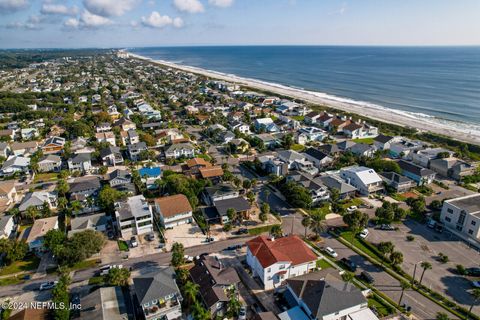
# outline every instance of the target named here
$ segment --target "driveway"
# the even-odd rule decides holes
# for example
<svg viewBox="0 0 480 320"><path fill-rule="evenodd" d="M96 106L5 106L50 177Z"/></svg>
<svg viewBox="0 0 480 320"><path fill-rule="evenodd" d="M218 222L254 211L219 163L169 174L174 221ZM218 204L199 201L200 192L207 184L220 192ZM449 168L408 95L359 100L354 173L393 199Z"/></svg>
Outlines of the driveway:
<svg viewBox="0 0 480 320"><path fill-rule="evenodd" d="M467 246L465 243L446 231L440 234L422 224L412 220L408 220L399 226L399 231L386 231L371 229L367 240L373 243L376 243L387 240L392 242L398 250L404 254L404 261L401 268L408 274L413 275L414 267L415 263L419 264L420 261L427 261L431 263L432 270L426 270L422 283L426 286L434 290L447 296L452 300L468 309L473 301L472 297L468 292L472 287L467 279L454 273L456 265L460 264L466 267L479 266L480 260L480 252ZM448 256L450 261L444 264L438 261L438 256L440 252ZM416 279L419 280L422 270L418 264L416 275ZM407 234L415 237L415 241L406 241ZM475 306L473 311L480 314L480 306Z"/></svg>
<svg viewBox="0 0 480 320"><path fill-rule="evenodd" d="M185 224L177 226L172 229L167 229L164 233L166 241L166 248L169 252L173 243L177 242L182 243L185 248L203 244L205 243L206 237L196 223L192 222L194 223L189 224Z"/></svg>

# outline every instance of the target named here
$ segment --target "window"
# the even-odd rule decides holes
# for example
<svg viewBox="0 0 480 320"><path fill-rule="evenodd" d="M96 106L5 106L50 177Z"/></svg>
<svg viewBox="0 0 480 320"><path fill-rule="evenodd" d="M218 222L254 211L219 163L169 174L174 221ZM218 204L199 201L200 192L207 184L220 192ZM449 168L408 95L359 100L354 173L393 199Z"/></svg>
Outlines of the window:
<svg viewBox="0 0 480 320"><path fill-rule="evenodd" d="M472 220L471 223L471 225L475 226L476 225L476 221Z"/></svg>
<svg viewBox="0 0 480 320"><path fill-rule="evenodd" d="M267 273L270 273L271 272L271 268L268 268L267 271Z"/></svg>
<svg viewBox="0 0 480 320"><path fill-rule="evenodd" d="M473 235L473 231L474 230L470 229L468 230L468 234Z"/></svg>
<svg viewBox="0 0 480 320"><path fill-rule="evenodd" d="M462 225L464 224L466 216L466 212L465 211L461 211L461 212L458 218L457 223L457 224Z"/></svg>
<svg viewBox="0 0 480 320"><path fill-rule="evenodd" d="M280 271L281 269L285 269L285 265L280 265L279 267Z"/></svg>
<svg viewBox="0 0 480 320"><path fill-rule="evenodd" d="M449 208L447 210L448 213L453 213L453 209Z"/></svg>
<svg viewBox="0 0 480 320"><path fill-rule="evenodd" d="M451 222L451 218L449 217L445 217L445 219L447 222Z"/></svg>
<svg viewBox="0 0 480 320"><path fill-rule="evenodd" d="M458 231L462 231L463 227L459 225L457 225L456 228Z"/></svg>

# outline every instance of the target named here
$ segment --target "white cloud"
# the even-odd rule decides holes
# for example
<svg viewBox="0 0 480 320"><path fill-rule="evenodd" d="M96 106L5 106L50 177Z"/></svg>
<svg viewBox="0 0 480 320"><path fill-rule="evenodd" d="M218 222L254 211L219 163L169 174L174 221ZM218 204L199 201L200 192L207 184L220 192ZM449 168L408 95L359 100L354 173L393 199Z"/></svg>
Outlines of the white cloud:
<svg viewBox="0 0 480 320"><path fill-rule="evenodd" d="M157 11L153 11L149 16L141 18L142 24L147 27L154 28L162 28L171 25L177 28L181 28L184 24L183 20L179 17L173 18L167 15L162 15L158 12Z"/></svg>
<svg viewBox="0 0 480 320"><path fill-rule="evenodd" d="M40 13L45 14L50 14L55 15L53 14L62 15L75 15L78 13L78 9L76 6L70 7L64 6L66 5L56 4L52 4L44 3L42 6Z"/></svg>
<svg viewBox="0 0 480 320"><path fill-rule="evenodd" d="M139 2L139 0L84 0L83 3L86 9L92 13L99 16L107 17L116 16L120 16L133 9Z"/></svg>
<svg viewBox="0 0 480 320"><path fill-rule="evenodd" d="M113 21L105 17L98 15L92 13L87 10L86 10L81 14L80 21L80 26L86 28L97 28L102 26L109 25L113 23Z"/></svg>
<svg viewBox="0 0 480 320"><path fill-rule="evenodd" d="M174 0L174 5L179 11L193 13L197 13L202 12L204 11L204 7L202 3L198 0Z"/></svg>
<svg viewBox="0 0 480 320"><path fill-rule="evenodd" d="M8 29L15 29L34 30L38 30L41 28L38 25L30 22L13 22L6 25L4 26Z"/></svg>
<svg viewBox="0 0 480 320"><path fill-rule="evenodd" d="M70 18L66 20L63 25L65 26L63 27L74 29L78 28L80 24L80 21L78 19L74 18Z"/></svg>
<svg viewBox="0 0 480 320"><path fill-rule="evenodd" d="M224 8L232 6L234 2L234 0L208 0L209 4L215 6Z"/></svg>
<svg viewBox="0 0 480 320"><path fill-rule="evenodd" d="M0 14L4 14L10 12L17 11L25 8L29 5L29 1L27 0L0 0Z"/></svg>

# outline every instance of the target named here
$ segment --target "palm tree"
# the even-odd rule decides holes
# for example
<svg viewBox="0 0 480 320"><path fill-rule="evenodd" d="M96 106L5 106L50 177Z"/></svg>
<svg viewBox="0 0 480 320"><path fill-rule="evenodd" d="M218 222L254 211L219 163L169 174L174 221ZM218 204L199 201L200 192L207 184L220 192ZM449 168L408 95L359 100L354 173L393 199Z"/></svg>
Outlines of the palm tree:
<svg viewBox="0 0 480 320"><path fill-rule="evenodd" d="M268 199L270 195L270 192L267 188L264 192L265 200L265 202L268 202Z"/></svg>
<svg viewBox="0 0 480 320"><path fill-rule="evenodd" d="M395 251L390 254L390 259L393 265L396 266L402 263L403 261L403 255L402 253L398 251Z"/></svg>
<svg viewBox="0 0 480 320"><path fill-rule="evenodd" d="M321 233L325 231L326 230L326 226L325 221L323 216L319 214L313 214L311 217L310 229L319 237Z"/></svg>
<svg viewBox="0 0 480 320"><path fill-rule="evenodd" d="M430 263L426 261L425 261L420 264L423 269L421 277L419 283L420 286L421 284L426 270L428 270L432 269L432 267L431 263Z"/></svg>
<svg viewBox="0 0 480 320"><path fill-rule="evenodd" d="M387 255L392 253L394 249L394 245L389 241L385 242L380 242L378 245L378 249L383 256L382 263L381 265L383 266L386 259Z"/></svg>
<svg viewBox="0 0 480 320"><path fill-rule="evenodd" d="M308 226L309 228L312 221L311 217L307 215L308 216L304 216L301 222L305 229L305 238L307 238L307 234Z"/></svg>
<svg viewBox="0 0 480 320"><path fill-rule="evenodd" d="M401 281L400 283L401 289L402 287L401 295L399 300L398 305L400 305L404 295L405 290L410 288L410 284L409 283L405 281Z"/></svg>
<svg viewBox="0 0 480 320"><path fill-rule="evenodd" d="M474 302L473 300L472 304L469 309L469 313L472 313L472 310L475 304L479 301L480 301L480 288L476 288L472 290L471 293L474 299Z"/></svg>
<svg viewBox="0 0 480 320"><path fill-rule="evenodd" d="M189 304L194 303L196 302L196 298L198 294L199 290L199 285L194 283L190 281L187 281L184 286L183 288L184 294Z"/></svg>
<svg viewBox="0 0 480 320"><path fill-rule="evenodd" d="M270 230L270 234L275 237L281 237L283 235L283 231L281 227L281 225L273 225L271 229Z"/></svg>
<svg viewBox="0 0 480 320"><path fill-rule="evenodd" d="M29 206L26 210L25 212L25 216L31 220L33 222L35 222L35 218L37 217L39 213L37 208L33 206Z"/></svg>

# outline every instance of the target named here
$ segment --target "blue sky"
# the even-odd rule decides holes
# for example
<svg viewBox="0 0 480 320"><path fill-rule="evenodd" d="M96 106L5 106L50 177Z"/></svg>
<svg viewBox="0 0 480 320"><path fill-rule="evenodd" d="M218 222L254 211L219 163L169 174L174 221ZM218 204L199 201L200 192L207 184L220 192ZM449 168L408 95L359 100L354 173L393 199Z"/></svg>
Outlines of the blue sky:
<svg viewBox="0 0 480 320"><path fill-rule="evenodd" d="M260 0L38 0L0 0L0 48L101 47L163 46L178 45L223 45L276 44L309 45L480 45L480 0L474 0Z"/></svg>

